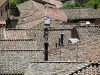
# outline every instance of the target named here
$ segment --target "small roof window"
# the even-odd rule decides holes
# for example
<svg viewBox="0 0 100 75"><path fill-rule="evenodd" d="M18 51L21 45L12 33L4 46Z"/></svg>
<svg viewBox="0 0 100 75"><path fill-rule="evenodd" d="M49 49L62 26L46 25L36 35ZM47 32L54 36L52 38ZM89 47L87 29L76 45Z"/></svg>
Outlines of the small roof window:
<svg viewBox="0 0 100 75"><path fill-rule="evenodd" d="M69 38L69 42L73 44L73 43L77 43L79 40L80 39L74 38Z"/></svg>
<svg viewBox="0 0 100 75"><path fill-rule="evenodd" d="M86 21L86 24L89 25L90 25L90 21Z"/></svg>
<svg viewBox="0 0 100 75"><path fill-rule="evenodd" d="M44 24L46 25L50 25L50 20L44 20Z"/></svg>

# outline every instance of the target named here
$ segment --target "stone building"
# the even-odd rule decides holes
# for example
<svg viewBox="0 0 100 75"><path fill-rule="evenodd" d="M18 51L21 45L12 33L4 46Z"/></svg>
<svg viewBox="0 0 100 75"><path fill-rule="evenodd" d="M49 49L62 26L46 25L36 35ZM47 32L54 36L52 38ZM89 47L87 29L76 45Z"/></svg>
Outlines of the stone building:
<svg viewBox="0 0 100 75"><path fill-rule="evenodd" d="M8 25L10 22L10 11L9 0L0 0L0 20L4 20L6 23L6 27L8 27Z"/></svg>
<svg viewBox="0 0 100 75"><path fill-rule="evenodd" d="M82 26L76 27L76 25L74 23L66 24L67 18L64 12L61 11L61 10L49 8L46 8L42 5L38 3L29 1L24 3L26 4L25 5L23 4L18 5L19 8L21 12L20 15L20 19L19 19L17 27L19 29L9 29L1 28L0 31L0 74L19 75L82 75L80 74L85 75L100 75L100 64L98 62L100 59L100 34L100 26L89 26L91 27L86 26ZM42 30L46 27L51 28L49 32L48 33L48 40L49 44L48 55L48 60L50 61L44 61L45 57L44 40L45 42L44 34L44 30ZM79 42L73 44L69 42L68 41L68 40L71 36L71 32L74 34L76 34L76 30L77 31L80 38ZM73 11L71 10L70 9L68 14L68 9L66 13L67 14L69 19L76 19L77 12L75 13L69 13ZM99 17L97 13L95 16L91 16L86 13L87 12L83 13L81 10L80 15L80 17L83 18ZM62 39L64 40L63 45L58 45L59 40L61 33L63 33L67 35ZM95 62L97 63L88 63L91 61ZM45 20L46 20L47 26L43 24L45 24ZM72 36L75 37L76 37L76 35ZM71 14L72 16L72 17L70 16ZM27 7L25 6L28 5ZM91 56L92 54L92 58Z"/></svg>
<svg viewBox="0 0 100 75"><path fill-rule="evenodd" d="M78 2L81 4L84 4L88 2L90 0L73 0L71 1ZM61 2L65 2L69 0L60 0Z"/></svg>
<svg viewBox="0 0 100 75"><path fill-rule="evenodd" d="M78 2L81 4L84 4L88 2L90 0L73 0L71 1Z"/></svg>
<svg viewBox="0 0 100 75"><path fill-rule="evenodd" d="M100 25L100 21L99 23L100 19L100 16L98 12L100 12L100 8L99 8L96 10L92 8L82 8L78 9L61 9L66 13L68 21L68 22L73 23L77 23L75 24L80 23L81 26L81 24L86 25L86 21L90 21L90 24L93 25L93 24L96 25ZM82 22L83 22L83 23L82 24Z"/></svg>

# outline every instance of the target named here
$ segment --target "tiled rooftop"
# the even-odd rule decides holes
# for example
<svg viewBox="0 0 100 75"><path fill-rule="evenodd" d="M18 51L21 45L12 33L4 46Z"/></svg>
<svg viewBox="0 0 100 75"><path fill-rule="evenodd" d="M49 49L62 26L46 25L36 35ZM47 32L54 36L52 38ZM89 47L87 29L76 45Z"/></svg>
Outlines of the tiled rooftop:
<svg viewBox="0 0 100 75"><path fill-rule="evenodd" d="M62 7L62 3L60 1L54 0L34 0L40 2L48 3L52 5L55 5L56 7L57 8L61 8Z"/></svg>
<svg viewBox="0 0 100 75"><path fill-rule="evenodd" d="M28 39L27 32L28 31L22 30L7 30L9 31L5 30L3 31L4 35L4 39L8 39L6 40L11 39Z"/></svg>
<svg viewBox="0 0 100 75"><path fill-rule="evenodd" d="M28 29L33 27L41 23L42 22L44 22L44 19L49 18L50 20L54 20L67 21L67 18L64 12L63 12L59 9L49 8L45 8L44 5L41 4L34 1L27 1L27 2L20 4L17 6L21 13L20 14L20 18L18 22L17 28L25 28L26 29L27 28ZM32 5L28 8L25 7L26 4L30 5L28 4ZM33 8L35 9L32 9Z"/></svg>
<svg viewBox="0 0 100 75"><path fill-rule="evenodd" d="M73 63L67 62L63 63L65 62L60 62L56 63L58 62L54 62L48 63L50 62L38 63L40 62L36 63L32 63L28 68L27 73L26 71L25 75L31 74L29 75L34 75L32 74L37 75L66 75L71 73L81 68L86 66L87 65L89 64L87 63L83 63L79 62L81 63L77 63L71 62Z"/></svg>
<svg viewBox="0 0 100 75"><path fill-rule="evenodd" d="M100 35L100 26L88 26L90 27L86 26L82 26L84 27L81 26L79 27L77 27L77 29L80 39L83 39L88 38L92 36L96 36Z"/></svg>
<svg viewBox="0 0 100 75"><path fill-rule="evenodd" d="M77 9L62 9L66 14L69 20L70 19L89 19L100 18L99 11L100 13L100 8L96 9L90 8L81 8Z"/></svg>
<svg viewBox="0 0 100 75"><path fill-rule="evenodd" d="M47 8L47 12L46 16L51 18L63 21L67 21L67 17L64 12L63 12L59 9L60 10L57 9Z"/></svg>
<svg viewBox="0 0 100 75"><path fill-rule="evenodd" d="M37 43L34 41L22 41L18 40L20 41L0 41L0 50L37 50L37 48L35 44Z"/></svg>
<svg viewBox="0 0 100 75"><path fill-rule="evenodd" d="M33 28L38 25L42 23L43 23L43 22L45 18L40 18L40 19L33 21L30 19L26 20L29 22L25 23L27 22L23 22L22 24L19 24L15 27L18 29L29 29ZM18 22L21 23L20 21Z"/></svg>
<svg viewBox="0 0 100 75"><path fill-rule="evenodd" d="M9 0L0 0L0 7L6 2Z"/></svg>
<svg viewBox="0 0 100 75"><path fill-rule="evenodd" d="M39 9L40 10L45 9L45 6L43 4L33 1L27 1L25 2L17 5L17 6L19 10L35 10ZM26 6L27 4L27 8Z"/></svg>
<svg viewBox="0 0 100 75"><path fill-rule="evenodd" d="M0 40L1 44L0 42L1 46L1 49L3 49L2 46L4 47L4 51L6 49L13 49L11 50L15 49L13 50L18 49L16 50L24 49L24 47L26 51L26 49L30 49L34 50L33 47L35 47L35 49L39 49L39 50L43 49L43 43L44 41L42 37L43 37L43 31L41 30L32 30L34 29L29 30L21 29L23 30L19 29L7 29L9 30L4 29L0 29ZM12 42L11 46L9 46L10 42ZM19 46L20 46L22 47L20 48ZM40 41L41 39L41 43ZM20 45L18 44L22 44Z"/></svg>
<svg viewBox="0 0 100 75"><path fill-rule="evenodd" d="M93 26L88 26L90 27L77 27L78 33L79 33L80 41L78 43L74 44L68 43L68 39L66 38L70 38L70 34L67 34L71 32L66 33L65 32L61 32L61 33L65 33L66 34L66 36L68 37L64 38L64 46L62 47L63 46L58 46L59 43L60 33L58 33L58 31L54 31L54 34L53 31L49 32L49 39L48 37L50 45L49 48L49 60L52 61L57 60L55 61L60 61L60 60L64 61L68 60L66 61L73 61L71 62L76 61L87 61L85 62L90 61L96 61L100 60L99 58L100 50L99 52L100 48L100 33L99 35L100 31L100 27L98 25L97 27ZM56 44L57 42L57 46L56 48ZM90 56L93 55L92 57ZM61 52L61 56L60 54Z"/></svg>
<svg viewBox="0 0 100 75"><path fill-rule="evenodd" d="M75 44L67 44L62 47L63 46L57 46L59 47L55 48L54 47L49 49L49 56L48 60L51 61L64 61L79 62L83 62L96 61L100 60L100 55L99 57L100 51L99 52L100 48L100 37L99 39L100 36L94 36L93 38L93 36L86 39L82 40L81 39L79 43ZM92 58L91 56L92 54Z"/></svg>
<svg viewBox="0 0 100 75"><path fill-rule="evenodd" d="M1 39L0 40L20 40L24 39L22 40L29 39L34 39L35 37L35 32L34 31L36 30L24 30L14 29L10 29L6 30L8 29L1 29L3 28L0 29L1 33L1 37L0 35ZM30 33L31 33L31 34L30 35ZM32 36L31 37L31 35L32 35Z"/></svg>

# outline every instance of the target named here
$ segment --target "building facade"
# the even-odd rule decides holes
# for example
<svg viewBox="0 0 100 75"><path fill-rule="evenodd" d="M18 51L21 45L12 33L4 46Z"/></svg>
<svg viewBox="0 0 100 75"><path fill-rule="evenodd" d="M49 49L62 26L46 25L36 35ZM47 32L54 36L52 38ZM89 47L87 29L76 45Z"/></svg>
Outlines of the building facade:
<svg viewBox="0 0 100 75"><path fill-rule="evenodd" d="M84 4L88 2L90 0L71 0L73 1L81 3L79 4Z"/></svg>
<svg viewBox="0 0 100 75"><path fill-rule="evenodd" d="M72 0L70 1L79 2L80 4L84 4L88 2L90 0ZM64 3L65 2L69 0L58 0L60 1Z"/></svg>
<svg viewBox="0 0 100 75"><path fill-rule="evenodd" d="M9 0L0 0L0 20L2 20L6 21L6 27L8 27L8 25L10 22L10 9Z"/></svg>

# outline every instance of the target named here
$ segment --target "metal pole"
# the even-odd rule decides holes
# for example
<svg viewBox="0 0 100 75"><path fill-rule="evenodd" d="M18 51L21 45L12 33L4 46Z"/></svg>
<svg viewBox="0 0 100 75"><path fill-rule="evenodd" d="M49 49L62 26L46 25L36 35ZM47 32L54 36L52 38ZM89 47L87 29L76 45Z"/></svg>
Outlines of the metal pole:
<svg viewBox="0 0 100 75"><path fill-rule="evenodd" d="M75 46L77 46L76 49L77 50L76 53L77 57L76 55L76 61L78 61L78 44Z"/></svg>
<svg viewBox="0 0 100 75"><path fill-rule="evenodd" d="M59 45L60 47L60 43L61 39L59 37Z"/></svg>
<svg viewBox="0 0 100 75"><path fill-rule="evenodd" d="M63 47L63 32L61 35L61 44Z"/></svg>
<svg viewBox="0 0 100 75"><path fill-rule="evenodd" d="M48 61L48 47L49 43L44 43L45 51L45 59L43 60Z"/></svg>
<svg viewBox="0 0 100 75"><path fill-rule="evenodd" d="M56 49L58 45L56 42Z"/></svg>
<svg viewBox="0 0 100 75"><path fill-rule="evenodd" d="M48 39L48 28L45 28L44 31L44 36L45 40L44 47L45 51L44 58L45 56L44 60L47 61L48 61L48 44L49 46Z"/></svg>

